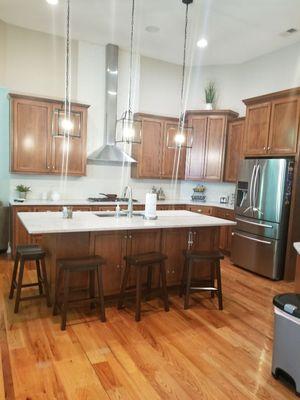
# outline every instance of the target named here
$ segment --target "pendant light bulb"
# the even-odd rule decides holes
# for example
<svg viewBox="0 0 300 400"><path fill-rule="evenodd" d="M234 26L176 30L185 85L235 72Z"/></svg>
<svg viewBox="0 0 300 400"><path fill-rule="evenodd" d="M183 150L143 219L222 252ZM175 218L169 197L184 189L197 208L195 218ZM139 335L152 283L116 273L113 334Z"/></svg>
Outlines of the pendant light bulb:
<svg viewBox="0 0 300 400"><path fill-rule="evenodd" d="M184 144L186 140L185 136L182 132L178 132L175 136L174 140L176 145L180 147Z"/></svg>
<svg viewBox="0 0 300 400"><path fill-rule="evenodd" d="M73 122L69 119L68 118L64 118L61 122L61 128L67 133L71 132L73 130L74 126Z"/></svg>

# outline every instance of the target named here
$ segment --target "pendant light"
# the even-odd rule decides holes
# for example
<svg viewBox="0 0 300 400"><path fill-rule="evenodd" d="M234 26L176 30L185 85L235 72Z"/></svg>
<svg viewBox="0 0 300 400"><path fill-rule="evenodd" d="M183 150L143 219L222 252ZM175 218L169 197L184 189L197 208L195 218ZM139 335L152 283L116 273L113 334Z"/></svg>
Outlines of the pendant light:
<svg viewBox="0 0 300 400"><path fill-rule="evenodd" d="M141 143L141 132L142 124L141 120L134 115L132 111L132 97L133 75L133 49L134 29L135 7L135 0L132 0L131 19L131 25L130 48L130 67L129 86L128 107L117 122L116 131L116 143L128 143L132 144L137 143Z"/></svg>
<svg viewBox="0 0 300 400"><path fill-rule="evenodd" d="M179 119L178 127L177 131L174 135L168 134L167 137L167 144L168 148L191 148L193 139L193 128L185 125L184 96L185 83L186 61L187 44L188 26L188 12L189 4L193 3L193 0L182 0L182 3L186 5L185 19L184 40L183 58L182 73L181 90L180 101L181 113Z"/></svg>

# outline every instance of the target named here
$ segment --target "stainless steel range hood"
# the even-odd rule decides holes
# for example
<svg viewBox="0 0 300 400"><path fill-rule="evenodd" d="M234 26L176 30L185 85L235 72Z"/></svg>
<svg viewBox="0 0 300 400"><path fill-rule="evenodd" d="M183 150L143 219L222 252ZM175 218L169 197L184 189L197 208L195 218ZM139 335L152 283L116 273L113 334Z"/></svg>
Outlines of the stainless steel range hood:
<svg viewBox="0 0 300 400"><path fill-rule="evenodd" d="M88 160L92 163L111 163L109 164L118 163L135 163L136 161L131 157L120 149L115 143L117 115L117 105L118 83L118 46L111 44L107 44L106 49L105 94L105 117L104 138L104 142L103 146L96 150L88 156Z"/></svg>

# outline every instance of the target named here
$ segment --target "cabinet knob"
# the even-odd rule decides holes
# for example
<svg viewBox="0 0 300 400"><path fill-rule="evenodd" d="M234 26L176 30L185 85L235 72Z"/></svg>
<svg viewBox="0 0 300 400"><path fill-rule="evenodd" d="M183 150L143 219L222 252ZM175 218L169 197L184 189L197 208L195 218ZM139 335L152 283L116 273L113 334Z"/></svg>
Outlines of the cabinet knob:
<svg viewBox="0 0 300 400"><path fill-rule="evenodd" d="M202 213L202 209L198 209L197 211L198 213Z"/></svg>
<svg viewBox="0 0 300 400"><path fill-rule="evenodd" d="M272 148L268 147L267 150L270 150Z"/></svg>
<svg viewBox="0 0 300 400"><path fill-rule="evenodd" d="M132 235L129 235L129 239L132 239Z"/></svg>

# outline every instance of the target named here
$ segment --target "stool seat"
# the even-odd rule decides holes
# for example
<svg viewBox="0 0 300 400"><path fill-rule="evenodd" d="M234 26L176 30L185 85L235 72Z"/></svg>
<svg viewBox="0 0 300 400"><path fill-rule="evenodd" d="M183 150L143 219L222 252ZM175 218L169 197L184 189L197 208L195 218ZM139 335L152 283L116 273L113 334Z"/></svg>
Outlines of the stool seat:
<svg viewBox="0 0 300 400"><path fill-rule="evenodd" d="M147 265L151 264L160 263L168 258L167 257L167 256L161 253L157 252L148 252L150 253L145 253L128 256L123 257L125 260L132 265Z"/></svg>
<svg viewBox="0 0 300 400"><path fill-rule="evenodd" d="M57 268L55 290L55 298L53 311L53 315L56 315L59 309L61 312L61 330L66 330L67 313L70 303L78 303L83 304L88 302L92 308L96 304L94 303L100 304L100 318L102 322L106 322L105 313L104 297L102 275L102 265L105 264L105 260L100 256L88 256L83 258L71 259L59 259L57 263ZM87 272L89 276L89 298L77 298L72 300L69 298L70 290L70 276L75 273L85 271ZM63 287L63 294L62 302L59 302L59 292L61 284ZM95 295L95 280L97 283L98 291L98 295Z"/></svg>
<svg viewBox="0 0 300 400"><path fill-rule="evenodd" d="M64 269L85 269L94 268L95 266L104 264L105 262L104 258L100 256L91 256L87 257L74 259L59 259L58 262L58 267Z"/></svg>
<svg viewBox="0 0 300 400"><path fill-rule="evenodd" d="M40 246L36 245L32 246L31 245L29 246L21 246L17 247L16 251L18 256L25 259L26 260L35 260L43 258L46 254L45 252Z"/></svg>
<svg viewBox="0 0 300 400"><path fill-rule="evenodd" d="M183 253L186 258L190 259L192 258L196 260L219 260L224 259L224 255L219 251L210 252L208 251L198 251L187 250L183 251Z"/></svg>
<svg viewBox="0 0 300 400"><path fill-rule="evenodd" d="M45 261L45 257L46 253L39 245L34 244L30 245L21 245L17 246L16 251L16 255L13 270L9 298L12 299L14 295L15 288L17 292L14 311L16 314L19 310L19 305L21 301L34 299L44 297L46 298L47 304L50 308L51 304ZM37 282L24 284L23 279L25 263L27 261L33 261L34 259L36 266L37 278ZM21 297L21 292L23 288L34 287L39 286L39 294L25 297Z"/></svg>

